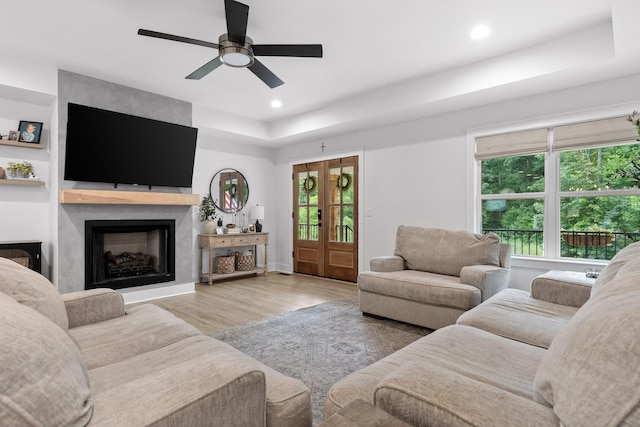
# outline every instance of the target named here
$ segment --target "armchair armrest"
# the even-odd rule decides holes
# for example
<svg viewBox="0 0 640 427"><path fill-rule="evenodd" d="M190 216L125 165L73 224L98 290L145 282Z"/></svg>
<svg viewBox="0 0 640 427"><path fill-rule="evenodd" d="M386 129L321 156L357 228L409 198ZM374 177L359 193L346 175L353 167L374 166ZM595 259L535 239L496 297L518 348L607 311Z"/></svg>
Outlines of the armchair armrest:
<svg viewBox="0 0 640 427"><path fill-rule="evenodd" d="M531 284L531 296L536 299L542 300L548 302L567 306L580 307L590 298L593 283L596 280L587 278L584 273L565 271L557 271L553 270L535 278Z"/></svg>
<svg viewBox="0 0 640 427"><path fill-rule="evenodd" d="M111 289L101 288L90 290L62 294L69 320L69 328L100 322L125 315L124 299L121 294Z"/></svg>
<svg viewBox="0 0 640 427"><path fill-rule="evenodd" d="M460 280L462 284L471 285L481 290L482 302L500 291L508 287L510 276L510 270L505 268L488 265L475 265L473 266L466 266L462 268L460 275Z"/></svg>
<svg viewBox="0 0 640 427"><path fill-rule="evenodd" d="M404 259L399 256L383 256L379 257L375 257L370 260L370 270L376 272L386 272L399 271L404 270Z"/></svg>

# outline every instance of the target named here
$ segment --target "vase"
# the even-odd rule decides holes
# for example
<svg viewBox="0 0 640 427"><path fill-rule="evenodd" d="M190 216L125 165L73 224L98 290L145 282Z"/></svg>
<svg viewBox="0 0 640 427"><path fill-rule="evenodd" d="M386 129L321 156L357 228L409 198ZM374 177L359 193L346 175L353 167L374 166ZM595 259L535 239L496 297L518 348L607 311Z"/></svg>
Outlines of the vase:
<svg viewBox="0 0 640 427"><path fill-rule="evenodd" d="M211 220L205 223L205 234L211 235L209 234L215 234L216 226L216 225L215 221Z"/></svg>

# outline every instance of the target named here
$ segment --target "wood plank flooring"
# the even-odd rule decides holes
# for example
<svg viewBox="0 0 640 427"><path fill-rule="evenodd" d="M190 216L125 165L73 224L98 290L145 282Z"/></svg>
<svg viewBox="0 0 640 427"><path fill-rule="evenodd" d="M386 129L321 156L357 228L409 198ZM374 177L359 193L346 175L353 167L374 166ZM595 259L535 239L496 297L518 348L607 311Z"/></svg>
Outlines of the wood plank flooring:
<svg viewBox="0 0 640 427"><path fill-rule="evenodd" d="M196 284L196 293L154 300L149 302L167 310L196 327L206 334L219 330L264 319L276 315L355 294L358 290L354 283L297 274L290 275L274 272L267 275L250 276L217 282L210 286L206 284Z"/></svg>

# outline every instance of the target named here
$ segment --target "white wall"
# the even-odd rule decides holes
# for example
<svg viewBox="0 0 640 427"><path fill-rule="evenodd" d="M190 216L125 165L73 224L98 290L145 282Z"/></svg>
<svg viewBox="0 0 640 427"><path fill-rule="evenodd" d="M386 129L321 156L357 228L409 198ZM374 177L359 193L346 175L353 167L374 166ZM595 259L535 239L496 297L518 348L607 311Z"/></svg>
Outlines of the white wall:
<svg viewBox="0 0 640 427"><path fill-rule="evenodd" d="M533 123L586 120L640 109L640 74L619 79L520 99L360 132L279 149L277 153L277 175L284 185L290 185L291 163L301 159L325 156L340 157L345 150L361 150L363 154L363 165L360 172L363 185L360 202L361 211L370 210L372 216L363 218L361 232L363 251L360 269L367 269L370 259L375 256L392 254L396 228L399 224L474 230L472 212L475 201L474 196L473 150L468 144L467 133L477 128L508 129L529 126ZM510 287L529 289L530 282L537 275L552 269L579 271L595 264L572 261L514 259ZM284 232L279 234L278 262L282 269L291 269L291 236ZM292 203L290 198L279 197L277 211L290 212ZM290 214L279 216L278 231L291 229ZM325 147L324 152L319 151L322 143Z"/></svg>
<svg viewBox="0 0 640 427"><path fill-rule="evenodd" d="M275 269L276 262L275 249L277 245L278 234L276 228L276 195L279 191L275 175L274 154L272 150L232 141L226 141L218 136L207 133L206 129L200 129L198 136L192 191L195 194L199 194L201 198L209 193L209 184L214 174L221 169L228 168L236 169L244 175L249 185L249 196L246 209L242 209L247 215L246 220L249 221L249 208L259 203L265 207L265 219L261 222L263 226L263 232L269 232L269 269ZM204 225L198 219L198 209L196 205L193 209L195 221L194 226L194 253L198 255L197 234L204 232ZM224 224L232 222L232 214L223 214ZM195 262L194 267L194 280L198 275L199 263ZM261 259L262 253L258 252L257 256ZM198 123L194 123L194 127L198 127Z"/></svg>
<svg viewBox="0 0 640 427"><path fill-rule="evenodd" d="M43 128L40 144L44 146L43 150L8 146L0 146L0 167L7 168L8 162L26 160L33 164L35 173L46 185L41 187L4 185L0 186L0 241L16 241L33 240L42 241L42 274L51 278L51 271L53 246L51 238L51 228L50 207L52 198L56 201L55 192L52 193L52 181L49 157L57 139L52 132L52 123L57 121L55 109L55 95L38 93L16 88L1 87L0 92L0 133L5 136L9 130L17 130L19 121L24 120L43 122ZM15 99L7 99L2 96L7 96ZM22 99L28 102L14 100Z"/></svg>

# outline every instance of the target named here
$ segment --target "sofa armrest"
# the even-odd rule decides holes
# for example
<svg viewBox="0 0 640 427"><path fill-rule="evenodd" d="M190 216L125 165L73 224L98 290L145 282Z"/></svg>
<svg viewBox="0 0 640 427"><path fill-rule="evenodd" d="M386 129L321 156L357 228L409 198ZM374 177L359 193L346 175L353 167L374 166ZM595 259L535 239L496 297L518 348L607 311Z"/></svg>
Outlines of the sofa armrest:
<svg viewBox="0 0 640 427"><path fill-rule="evenodd" d="M531 296L536 299L552 303L568 306L577 307L581 307L590 297L592 286L596 279L587 279L584 273L565 271L556 271L552 270L535 278L531 284Z"/></svg>
<svg viewBox="0 0 640 427"><path fill-rule="evenodd" d="M425 363L423 364L410 364L389 375L379 382L374 392L375 405L391 415L415 426L451 425L480 426L558 426L560 421L551 408L535 402L533 399L520 396L495 386L438 366Z"/></svg>
<svg viewBox="0 0 640 427"><path fill-rule="evenodd" d="M124 300L121 294L111 289L102 288L62 294L69 320L69 328L100 322L125 315L125 311Z"/></svg>
<svg viewBox="0 0 640 427"><path fill-rule="evenodd" d="M379 257L375 257L370 260L370 270L376 272L388 272L399 271L404 270L404 259L399 256L383 256Z"/></svg>
<svg viewBox="0 0 640 427"><path fill-rule="evenodd" d="M500 291L508 287L510 276L510 270L505 268L488 265L475 265L473 266L466 266L462 268L460 275L460 280L461 284L471 285L477 288L481 291L482 301L486 300Z"/></svg>

